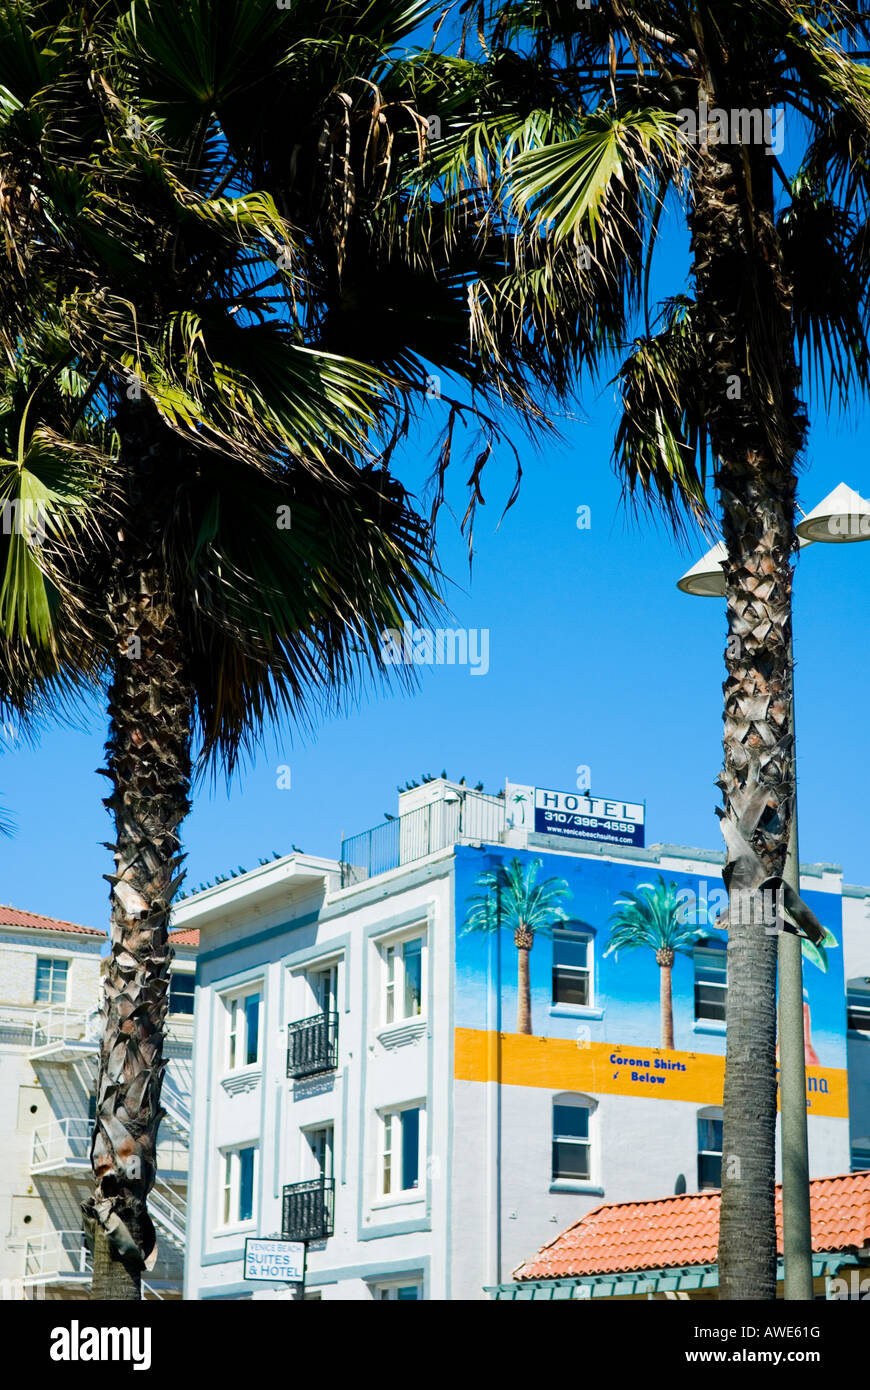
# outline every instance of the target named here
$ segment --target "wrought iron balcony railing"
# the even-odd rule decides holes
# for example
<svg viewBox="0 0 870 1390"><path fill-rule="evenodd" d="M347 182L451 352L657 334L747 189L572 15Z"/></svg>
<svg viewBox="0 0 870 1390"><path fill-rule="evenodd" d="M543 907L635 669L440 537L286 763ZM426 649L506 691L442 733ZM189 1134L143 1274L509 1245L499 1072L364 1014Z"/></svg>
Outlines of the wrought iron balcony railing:
<svg viewBox="0 0 870 1390"><path fill-rule="evenodd" d="M305 1077L336 1069L338 1059L338 1012L323 1012L308 1018L288 1024L287 1076L291 1078Z"/></svg>
<svg viewBox="0 0 870 1390"><path fill-rule="evenodd" d="M314 1241L332 1236L334 1228L334 1179L317 1179L283 1186L282 1224L282 1239L294 1241Z"/></svg>

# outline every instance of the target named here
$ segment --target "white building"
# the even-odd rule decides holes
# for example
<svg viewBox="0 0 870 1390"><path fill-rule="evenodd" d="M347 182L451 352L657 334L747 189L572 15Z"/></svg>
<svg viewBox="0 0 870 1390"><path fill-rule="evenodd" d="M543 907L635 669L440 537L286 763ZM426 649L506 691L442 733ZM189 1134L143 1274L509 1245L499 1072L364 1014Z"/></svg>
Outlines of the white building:
<svg viewBox="0 0 870 1390"><path fill-rule="evenodd" d="M599 1203L656 1197L717 1186L721 1147L725 958L707 903L720 886L721 855L671 846L640 848L541 834L519 825L509 797L477 795L440 779L400 796L400 818L343 844L339 862L295 853L185 900L175 910L175 926L198 930L191 1171L185 1298L290 1297L290 1287L244 1281L244 1239L281 1235L307 1241L307 1299L474 1299L504 1280L528 1254ZM844 887L839 869L804 865L801 891L836 938L824 971L808 963L806 1017L811 1175L822 1176L870 1165L870 890ZM607 952L608 913L627 891L654 890L660 874L666 886L697 892L704 932L672 970L671 1046L658 1045L666 1004L653 952ZM503 872L513 863L567 905L562 920L539 921L528 963L529 1029L513 1021L525 987Z"/></svg>
<svg viewBox="0 0 870 1390"><path fill-rule="evenodd" d="M91 1275L91 1259L82 1237L81 1203L88 1194L91 1175L89 1158L98 1052L101 963L107 940L105 932L9 907L0 907L0 1196L0 1228L4 1237L0 1259L0 1298L87 1298ZM180 1297L187 1187L195 934L178 934L174 940L176 955L170 990L170 1019L167 1041L168 1064L163 1092L164 1118L159 1153L161 1174L149 1204L158 1234L159 1259L148 1277L147 1297Z"/></svg>

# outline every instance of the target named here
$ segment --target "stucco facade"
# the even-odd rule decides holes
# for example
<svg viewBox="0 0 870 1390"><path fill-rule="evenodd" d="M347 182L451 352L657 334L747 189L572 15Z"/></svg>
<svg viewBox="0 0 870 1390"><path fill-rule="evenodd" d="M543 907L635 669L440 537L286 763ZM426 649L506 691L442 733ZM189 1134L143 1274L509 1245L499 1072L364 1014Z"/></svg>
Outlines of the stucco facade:
<svg viewBox="0 0 870 1390"><path fill-rule="evenodd" d="M101 962L108 941L104 932L14 909L0 909L0 1147L4 1156L0 1171L0 1296L4 1299L83 1299L89 1294L91 1256L82 1238L81 1206L91 1184L89 1153L98 1044ZM149 1275L149 1296L171 1297L180 1295L184 1241L184 1195L187 1179L192 1023L189 1013L171 1013L166 1048L168 1061L164 1090L167 1113L160 1135L160 1182L151 1202L158 1235L159 1260ZM192 976L195 947L178 945L175 977Z"/></svg>
<svg viewBox="0 0 870 1390"><path fill-rule="evenodd" d="M715 1154L699 1154L701 1125L714 1136L724 1064L724 1025L700 1015L698 961L690 950L673 965L673 1049L660 1047L658 971L650 953L608 953L606 908L628 887L661 876L670 883L720 885L720 855L674 847L635 848L565 843L509 828L492 836L492 798L477 818L486 838L466 833L448 804L437 811L452 842L422 854L414 821L424 807L419 792L397 833L397 867L372 873L357 849L352 863L294 855L185 901L176 911L175 924L200 928L195 1020L193 1145L185 1294L187 1298L297 1297L299 1286L261 1285L243 1279L244 1239L282 1234L282 1193L326 1182L334 1233L308 1244L306 1297L478 1299L545 1241L600 1203L669 1195L707 1185ZM865 889L846 889L833 866L805 866L801 889L836 937L824 974L808 964L808 1101L812 1176L848 1171L858 1135L849 1103L863 1126L867 1110L866 1033L846 1028L846 985L870 976L870 926ZM585 942L583 1004L556 999L557 932L541 931L530 954L531 1032L517 1031L517 955L511 931L476 932L469 906L489 867L513 860L570 886L572 919L564 924L568 939ZM337 1020L337 1052L312 1074L288 1077L288 1058L303 1033L321 1039L326 1018ZM583 1125L564 1140L583 1146L582 1173L559 1175L555 1125L571 1106L583 1109ZM255 1061L228 1060L246 1007L257 1036ZM461 789L435 783L431 797L463 796Z"/></svg>

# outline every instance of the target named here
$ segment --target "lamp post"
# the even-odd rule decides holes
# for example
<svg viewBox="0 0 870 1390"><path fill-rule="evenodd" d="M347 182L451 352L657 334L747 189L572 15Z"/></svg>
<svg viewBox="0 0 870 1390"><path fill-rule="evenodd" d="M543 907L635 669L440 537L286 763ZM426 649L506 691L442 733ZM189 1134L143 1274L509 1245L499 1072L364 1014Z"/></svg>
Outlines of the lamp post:
<svg viewBox="0 0 870 1390"><path fill-rule="evenodd" d="M803 1011L802 947L800 935L784 929L778 936L780 1088L784 1286L785 1300L813 1300L813 1285ZM817 542L846 543L870 539L870 504L846 484L841 484L801 520L796 529L801 547ZM679 579L678 589L693 596L725 597L725 578L722 566L728 554L724 543L718 543ZM793 682L790 724L794 797L783 879L799 894L799 861L794 694ZM789 664L794 671L793 650L790 639Z"/></svg>

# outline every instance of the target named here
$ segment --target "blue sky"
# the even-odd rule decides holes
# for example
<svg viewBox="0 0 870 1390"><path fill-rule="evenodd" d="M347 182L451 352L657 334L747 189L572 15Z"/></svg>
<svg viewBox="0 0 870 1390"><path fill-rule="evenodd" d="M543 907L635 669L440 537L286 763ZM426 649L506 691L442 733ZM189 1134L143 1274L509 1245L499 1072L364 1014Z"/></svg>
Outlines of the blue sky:
<svg viewBox="0 0 870 1390"><path fill-rule="evenodd" d="M188 887L295 845L310 853L338 856L340 836L364 830L396 811L396 785L443 771L494 791L510 780L573 790L578 764L590 765L595 793L647 803L647 839L721 849L717 817L725 618L722 600L689 598L675 588L677 577L707 548L702 537L682 547L664 525L626 515L609 459L616 411L612 388L603 387L562 421L562 439L528 443L515 434L525 470L520 499L498 526L513 480L513 462L506 449L486 465L472 576L458 522L465 510L468 469L460 458L450 468L449 501L439 523L441 565L451 579L452 624L490 631L490 669L483 677L461 667L423 667L417 693L368 696L345 716L320 723L313 739L280 729L230 788L200 786L186 829ZM870 883L867 794L870 764L866 723L870 678L866 616L870 589L870 545L809 546L799 560L795 596L801 859L842 863L847 882ZM0 801L16 819L15 837L0 843L0 900L23 908L97 925L107 923L110 822L101 802L108 785L95 771L102 763L104 717L97 709L86 730L48 729L33 751L6 741L0 768ZM861 407L847 421L814 416L798 499L807 511L841 480L868 496L868 413ZM431 416L394 464L407 486L420 493L433 465L440 414L434 403ZM664 237L659 289L679 290L685 275L684 241L676 228ZM577 529L579 506L591 508L591 528ZM277 786L282 765L291 767L290 790Z"/></svg>

